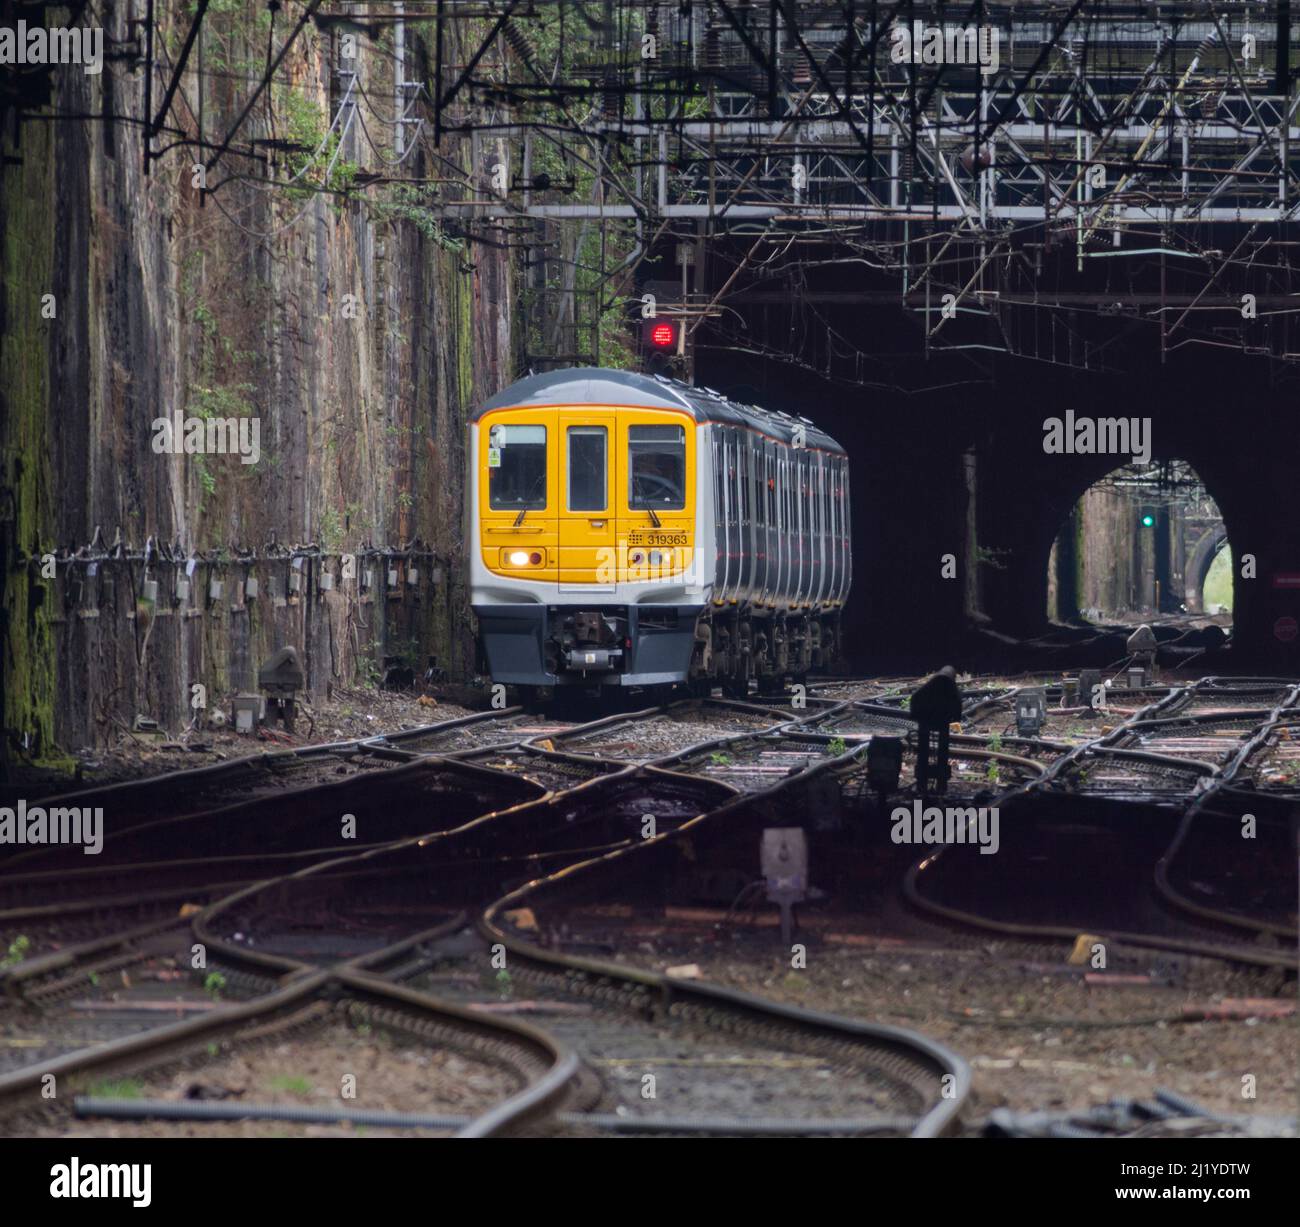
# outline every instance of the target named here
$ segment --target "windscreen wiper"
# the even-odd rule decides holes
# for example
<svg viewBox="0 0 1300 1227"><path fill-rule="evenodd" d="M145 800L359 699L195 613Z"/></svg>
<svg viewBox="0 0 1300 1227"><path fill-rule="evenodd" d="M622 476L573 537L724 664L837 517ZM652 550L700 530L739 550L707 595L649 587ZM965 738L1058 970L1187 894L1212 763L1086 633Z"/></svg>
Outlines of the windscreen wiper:
<svg viewBox="0 0 1300 1227"><path fill-rule="evenodd" d="M647 512L654 528L658 529L662 527L661 522L654 509L648 501L644 508ZM634 489L637 494L640 494L642 490L642 483L640 477L634 478Z"/></svg>
<svg viewBox="0 0 1300 1227"><path fill-rule="evenodd" d="M522 525L533 498L544 489L545 477L543 473L534 483L528 495L522 500L524 504L514 522L514 528Z"/></svg>

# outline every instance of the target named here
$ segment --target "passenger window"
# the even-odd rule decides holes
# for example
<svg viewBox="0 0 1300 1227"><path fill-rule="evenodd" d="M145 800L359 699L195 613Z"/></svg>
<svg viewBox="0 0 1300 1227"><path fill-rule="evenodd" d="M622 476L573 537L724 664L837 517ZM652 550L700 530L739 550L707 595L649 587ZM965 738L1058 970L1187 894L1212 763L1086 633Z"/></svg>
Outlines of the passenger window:
<svg viewBox="0 0 1300 1227"><path fill-rule="evenodd" d="M633 509L671 510L685 508L685 430L678 425L629 426L629 507Z"/></svg>
<svg viewBox="0 0 1300 1227"><path fill-rule="evenodd" d="M742 523L747 526L751 519L750 486L749 472L751 460L751 452L748 445L748 441L742 434L741 439L741 453L740 458L741 464L740 479L741 495Z"/></svg>
<svg viewBox="0 0 1300 1227"><path fill-rule="evenodd" d="M498 425L490 427L488 440L489 504L493 510L537 510L545 508L547 502L546 449L546 427L541 425Z"/></svg>
<svg viewBox="0 0 1300 1227"><path fill-rule="evenodd" d="M606 450L607 432L604 426L577 426L568 428L568 508L572 511L605 511L607 506Z"/></svg>

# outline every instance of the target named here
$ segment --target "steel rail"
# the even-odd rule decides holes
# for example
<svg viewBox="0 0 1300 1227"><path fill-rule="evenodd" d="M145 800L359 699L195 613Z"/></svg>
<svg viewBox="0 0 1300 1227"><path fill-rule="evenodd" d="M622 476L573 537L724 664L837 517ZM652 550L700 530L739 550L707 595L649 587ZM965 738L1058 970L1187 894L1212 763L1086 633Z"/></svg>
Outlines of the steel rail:
<svg viewBox="0 0 1300 1227"><path fill-rule="evenodd" d="M211 929L212 922L234 904L274 885L362 864L402 848L421 847L483 829L486 824L531 807L583 795L586 791L635 776L673 776L667 761L663 767L633 763L614 767L609 773L484 814L446 830L384 842L335 856L285 875L263 878L209 904L190 922L195 938L205 941L218 960L253 969L258 974L279 982L269 995L232 1009L255 1012L262 1003L274 1010L288 992L303 995L322 990L324 985L345 985L357 991L382 989L390 995L400 986L377 978L364 969L374 963L383 963L450 927L451 921L366 956L323 970L294 959L266 951L252 950L227 941ZM753 1011L765 1018L779 1016L802 1027L816 1029L829 1024L888 1048L892 1043L915 1059L919 1051L934 1069L953 1074L959 1093L954 1101L943 1100L918 1121L914 1133L922 1137L946 1127L954 1118L969 1085L969 1072L959 1058L915 1033L836 1019L828 1015L782 1007L742 994L701 986L668 985L666 981L659 986L669 988L674 1001L708 1002L712 1007L727 1001L732 1011ZM499 1104L463 1129L463 1136L482 1136L502 1131L541 1114L552 1114L577 1066L576 1059L553 1045L549 1050L552 1063L548 1075L519 1094ZM731 806L775 794L789 783L788 779L748 797L736 795L736 789L711 779L708 785L733 798L657 838L666 839L696 825L703 817L725 815ZM387 745L428 735L430 730L470 726L506 715L519 715L519 709L459 718L387 738ZM172 1037L188 1037L191 1031L168 1028L136 1037L130 1051L134 1057L151 1050L153 1036L165 1047ZM853 761L865 748L858 746L838 758L819 763L799 774L800 781ZM96 1049L62 1058L64 1069L92 1067L111 1057ZM622 843L599 856L578 862L578 867L586 867L637 851L643 844ZM485 1020L477 1015L469 1019L475 1026L510 1031L517 1036L528 1034L537 1043L544 1034L528 1028L496 1026L502 1019ZM185 1028L219 1025L223 1018L238 1021L246 1016L223 1010L213 1016L176 1025ZM445 755L413 755L409 766L435 767L444 762L465 762ZM401 998L410 1005L427 1010L449 1006L423 993ZM518 742L477 749L469 753L497 752L518 747L545 754L545 749ZM784 730L824 716L826 712L815 712L767 727ZM569 735L616 722L606 718L564 731ZM369 739L361 743L338 743L349 747L362 746L369 752L386 748ZM776 715L766 706L735 705L763 716ZM501 778L501 774L466 762L463 766L482 772L485 778ZM872 1130L880 1123L847 1121L857 1129ZM455 1020L465 1013L452 1006L442 1016ZM402 766L384 774L384 779L409 774ZM604 972L607 965L587 961L591 969ZM684 781L703 782L703 777L681 776ZM634 973L624 967L619 973L635 979ZM238 810L256 802L245 802L229 808ZM637 715L661 714L661 707ZM1024 759L1036 771L1042 767ZM198 772L211 772L214 768L200 768ZM698 752L698 746L681 753ZM570 864L561 875L576 867ZM560 760L567 756L553 751ZM627 715L616 719L627 722Z"/></svg>
<svg viewBox="0 0 1300 1227"><path fill-rule="evenodd" d="M1231 791L1237 774L1254 755L1267 744L1272 733L1297 715L1296 704L1300 697L1300 686L1293 685L1224 767L1211 787L1199 795L1185 811L1170 843L1155 865L1154 874L1155 888L1170 905L1189 914L1256 933L1267 933L1297 942L1297 931L1293 926L1208 906L1189 898L1177 889L1170 879L1170 870L1179 852L1188 839L1196 820L1206 815L1224 794Z"/></svg>
<svg viewBox="0 0 1300 1227"><path fill-rule="evenodd" d="M478 929L490 941L502 943L514 958L546 970L578 974L626 986L667 1013L677 1004L727 1010L771 1023L774 1019L802 1033L861 1041L928 1066L940 1078L952 1078L943 1096L913 1123L911 1137L933 1137L952 1128L971 1086L970 1069L958 1055L920 1033L769 1001L737 990L685 980L584 956L566 954L528 942L497 922L507 910L527 905L536 893L569 883L575 876L593 874L617 862L692 836L706 824L721 824L734 811L779 795L793 780L786 778L766 790L738 796L683 823L675 829L572 865L523 885L489 905L478 917ZM852 761L866 751L861 745L836 758L812 766L792 779L802 782ZM809 1122L810 1129L822 1122Z"/></svg>
<svg viewBox="0 0 1300 1227"><path fill-rule="evenodd" d="M1157 763L1182 770L1192 770L1216 782L1221 775L1220 766L1193 760L1122 749L1114 744L1129 734L1135 725L1161 724L1155 714L1190 701L1196 695L1214 688L1216 693L1229 693L1228 689L1217 688L1217 677L1176 688L1099 739L1082 744L1049 767L1042 777L1005 793L998 799L1001 805L1057 784L1066 770L1090 754ZM902 888L907 901L920 910L967 927L1032 938L1048 936L1069 940L1077 939L1079 926L1031 924L999 920L928 899L919 889L920 874L935 864L948 848L944 846L912 863L904 877ZM1228 945L1219 945L1199 940L1111 929L1103 932L1113 941L1130 945L1207 955L1230 962L1291 969L1295 959L1287 953ZM1300 695L1300 687L1294 687L1282 707ZM1172 716L1172 720L1197 718Z"/></svg>

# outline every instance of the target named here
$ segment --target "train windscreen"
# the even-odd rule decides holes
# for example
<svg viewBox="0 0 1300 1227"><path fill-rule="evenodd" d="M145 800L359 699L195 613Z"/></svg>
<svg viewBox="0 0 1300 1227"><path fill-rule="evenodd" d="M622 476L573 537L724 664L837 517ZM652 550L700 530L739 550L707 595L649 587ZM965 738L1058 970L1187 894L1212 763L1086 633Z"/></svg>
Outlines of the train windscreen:
<svg viewBox="0 0 1300 1227"><path fill-rule="evenodd" d="M490 428L488 459L490 508L497 510L536 510L544 508L547 502L546 477L546 428L541 425L495 425Z"/></svg>
<svg viewBox="0 0 1300 1227"><path fill-rule="evenodd" d="M636 509L673 510L685 507L685 433L682 427L674 425L629 426L629 508Z"/></svg>

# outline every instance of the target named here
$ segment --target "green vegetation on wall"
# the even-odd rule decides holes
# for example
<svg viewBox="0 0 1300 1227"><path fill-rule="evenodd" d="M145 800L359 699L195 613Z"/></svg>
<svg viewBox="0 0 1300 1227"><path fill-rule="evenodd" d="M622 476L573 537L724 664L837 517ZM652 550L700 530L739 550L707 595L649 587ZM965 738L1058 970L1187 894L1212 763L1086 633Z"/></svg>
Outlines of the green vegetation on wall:
<svg viewBox="0 0 1300 1227"><path fill-rule="evenodd" d="M4 329L0 337L0 481L12 506L12 521L0 530L6 570L3 585L4 721L2 758L16 745L37 759L54 751L55 658L47 589L34 565L15 566L12 560L19 551L37 559L52 539L49 455L47 362L55 320L42 319L43 297L52 291L53 246L49 139L34 126L25 135L22 166L0 166L0 234L3 244L0 268L5 302Z"/></svg>

